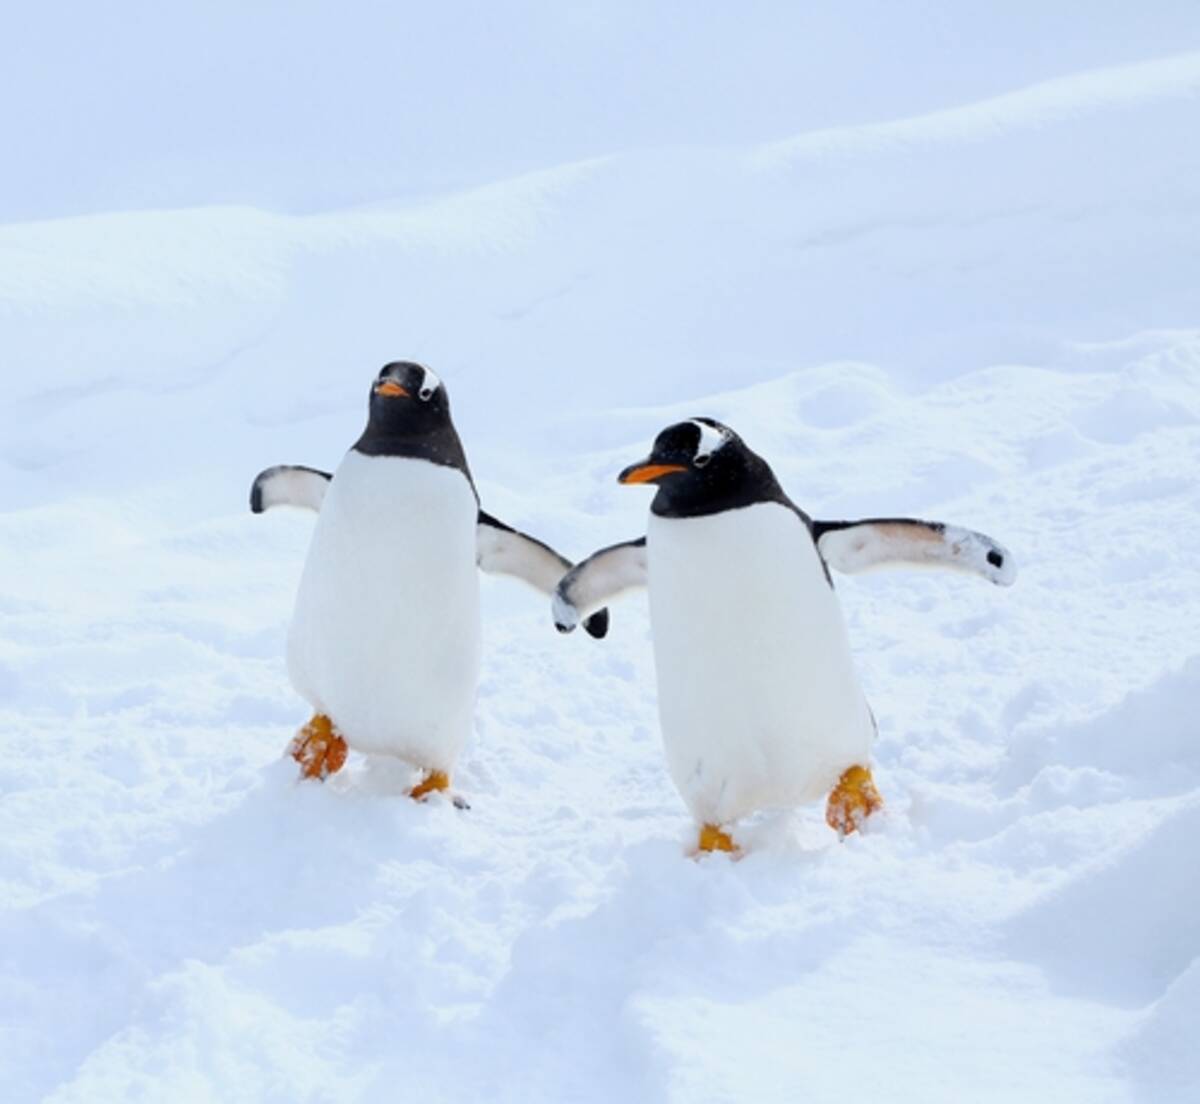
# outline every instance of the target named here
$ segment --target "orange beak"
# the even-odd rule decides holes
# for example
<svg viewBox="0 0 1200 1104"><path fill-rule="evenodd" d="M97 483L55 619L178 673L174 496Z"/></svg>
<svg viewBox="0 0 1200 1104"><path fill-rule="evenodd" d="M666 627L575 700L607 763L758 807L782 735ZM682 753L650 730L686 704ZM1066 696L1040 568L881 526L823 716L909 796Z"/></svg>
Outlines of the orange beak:
<svg viewBox="0 0 1200 1104"><path fill-rule="evenodd" d="M391 380L386 380L376 385L375 389L376 393L388 397L409 397L410 393L402 386Z"/></svg>
<svg viewBox="0 0 1200 1104"><path fill-rule="evenodd" d="M642 463L627 468L618 476L618 481L623 484L641 484L655 481L661 477L668 474L687 471L686 466L677 464L662 464Z"/></svg>

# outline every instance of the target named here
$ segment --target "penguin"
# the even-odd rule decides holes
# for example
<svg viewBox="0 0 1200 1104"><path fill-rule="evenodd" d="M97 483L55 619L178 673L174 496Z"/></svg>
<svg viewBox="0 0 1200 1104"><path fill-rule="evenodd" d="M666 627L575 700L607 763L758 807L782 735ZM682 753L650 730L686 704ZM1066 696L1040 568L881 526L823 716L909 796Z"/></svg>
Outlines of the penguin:
<svg viewBox="0 0 1200 1104"><path fill-rule="evenodd" d="M731 831L739 819L757 810L795 806L827 797L826 821L843 837L883 806L869 768L876 724L855 670L847 632L829 569L850 573L896 564L957 568L1007 586L1016 579L1010 552L985 535L948 524L908 518L874 518L856 521L815 521L789 499L768 463L727 426L710 418L696 418L669 426L657 436L650 455L619 473L620 484L656 486L645 536L600 550L567 572L557 587L551 608L558 631L569 632L590 613L632 587L648 589L662 738L671 777L699 827L698 852L737 850Z"/></svg>
<svg viewBox="0 0 1200 1104"><path fill-rule="evenodd" d="M304 778L323 779L343 767L349 749L402 758L423 775L411 792L413 798L448 789L456 760L471 729L480 662L480 602L477 569L518 577L548 595L572 563L550 547L483 512L462 444L454 426L446 386L430 368L414 362L396 361L382 367L370 390L367 426L333 473L303 466L281 465L263 470L252 483L249 506L254 514L289 504L318 512L296 599L286 647L289 680L314 711L288 748ZM586 631L598 638L607 634L608 612L601 609L585 622Z"/></svg>

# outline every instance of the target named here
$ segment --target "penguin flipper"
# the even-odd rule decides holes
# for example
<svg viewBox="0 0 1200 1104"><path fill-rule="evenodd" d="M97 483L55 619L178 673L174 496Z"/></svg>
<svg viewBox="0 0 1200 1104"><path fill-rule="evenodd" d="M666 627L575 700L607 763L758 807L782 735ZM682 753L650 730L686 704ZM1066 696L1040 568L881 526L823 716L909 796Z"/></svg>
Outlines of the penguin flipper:
<svg viewBox="0 0 1200 1104"><path fill-rule="evenodd" d="M290 465L277 465L260 472L254 479L250 493L250 507L252 512L257 514L281 505L285 505L308 509L315 512L319 510L332 475L326 472L304 466Z"/></svg>
<svg viewBox="0 0 1200 1104"><path fill-rule="evenodd" d="M552 608L556 627L561 632L569 632L593 610L626 590L645 586L647 582L646 537L601 549L568 571L562 578L555 591Z"/></svg>
<svg viewBox="0 0 1200 1104"><path fill-rule="evenodd" d="M518 578L547 595L554 595L557 584L573 566L571 562L545 543L515 529L481 510L478 517L477 530L477 561L480 569L490 574L502 574ZM602 608L586 619L585 628L593 637L601 638L606 634L608 626L608 611Z"/></svg>
<svg viewBox="0 0 1200 1104"><path fill-rule="evenodd" d="M874 518L857 521L812 521L812 532L818 551L829 566L842 573L853 574L875 568L902 566L944 568L978 575L998 585L1009 586L1015 581L1017 572L1015 560L1007 549L984 534L946 523L906 518Z"/></svg>

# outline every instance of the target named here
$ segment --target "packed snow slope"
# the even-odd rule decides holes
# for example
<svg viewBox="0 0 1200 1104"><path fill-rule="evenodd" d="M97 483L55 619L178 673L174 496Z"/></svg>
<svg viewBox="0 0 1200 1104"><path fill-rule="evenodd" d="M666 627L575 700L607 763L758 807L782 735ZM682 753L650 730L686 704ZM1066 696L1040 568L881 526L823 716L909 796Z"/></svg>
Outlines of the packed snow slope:
<svg viewBox="0 0 1200 1104"><path fill-rule="evenodd" d="M920 117L804 134L764 145L614 154L431 200L292 217L239 207L135 212L0 226L0 721L0 1061L7 1100L589 1100L1194 1101L1200 1004L1200 638L1200 54L1182 54L1053 80ZM644 596L616 604L608 640L556 636L543 599L506 580L484 580L485 653L475 730L455 782L472 809L407 801L404 768L356 756L329 784L299 784L281 752L305 714L283 671L285 629L313 518L298 512L247 513L249 478L275 461L332 467L361 427L370 376L398 357L427 359L446 380L487 510L578 555L643 531L647 494L613 481L669 420L704 413L726 420L771 461L794 499L818 518L911 513L982 528L1011 547L1022 569L1011 591L956 576L897 572L837 580L860 670L880 725L876 776L888 805L866 834L838 843L815 808L764 816L741 827L744 859L686 857L692 828L662 762Z"/></svg>

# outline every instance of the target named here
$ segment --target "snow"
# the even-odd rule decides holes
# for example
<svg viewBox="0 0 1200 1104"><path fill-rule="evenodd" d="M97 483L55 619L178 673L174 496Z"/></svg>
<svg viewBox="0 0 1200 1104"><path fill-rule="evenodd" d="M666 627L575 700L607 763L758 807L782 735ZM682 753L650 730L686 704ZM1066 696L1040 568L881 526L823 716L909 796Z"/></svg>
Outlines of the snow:
<svg viewBox="0 0 1200 1104"><path fill-rule="evenodd" d="M544 36L530 84L479 94L514 108L547 99L535 78L558 48L588 61L542 132L497 110L480 116L473 154L469 121L389 200L410 132L372 176L347 144L304 186L278 167L320 142L299 132L264 139L260 163L242 133L216 139L187 111L170 148L135 128L95 179L83 168L36 186L67 154L45 136L0 192L0 502L0 1065L10 1100L653 1100L1194 1101L1200 972L1200 646L1200 278L1200 35L1189 7L1164 4L1155 18L1105 9L1087 25L1066 9L973 23L947 52L948 9L923 26L887 24L850 69L855 14L812 16L828 39L690 26L660 74L640 54L615 102L650 105L629 127L572 111L609 82L613 44L673 32L670 15L646 15L619 32L593 8L566 29L530 8L521 27ZM794 501L818 518L913 514L981 530L1011 549L1021 573L1011 590L958 574L890 571L837 579L856 660L880 728L875 775L888 807L864 835L837 842L814 807L757 817L741 831L746 857L686 858L693 829L660 749L645 595L621 598L607 640L555 633L546 600L515 583L483 576L484 654L476 722L454 782L473 807L407 801L408 770L359 755L325 785L299 784L281 753L306 712L284 673L285 634L314 517L302 511L248 512L250 478L274 462L333 469L360 428L377 368L401 356L429 364L448 388L486 510L576 557L644 532L647 492L614 483L667 423L704 414L728 424L771 461ZM708 120L682 106L717 102L678 76L727 39L753 87ZM800 48L829 97L767 96L769 61ZM96 119L146 93L125 65L69 127ZM35 100L22 126L51 128L51 99ZM378 132L374 105L336 143ZM443 27L432 15L414 29L413 55ZM238 41L230 87L258 56ZM229 35L224 6L196 40ZM332 71L368 69L352 50ZM317 34L306 9L294 34Z"/></svg>

